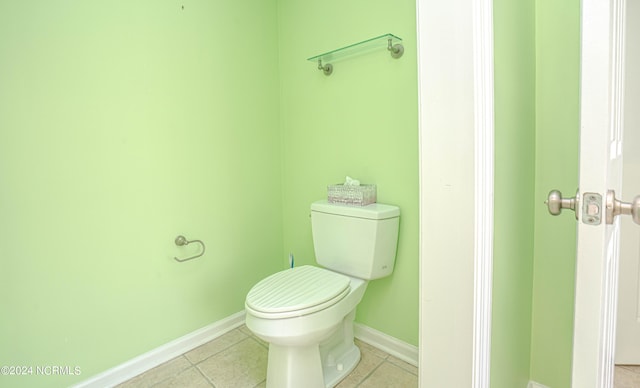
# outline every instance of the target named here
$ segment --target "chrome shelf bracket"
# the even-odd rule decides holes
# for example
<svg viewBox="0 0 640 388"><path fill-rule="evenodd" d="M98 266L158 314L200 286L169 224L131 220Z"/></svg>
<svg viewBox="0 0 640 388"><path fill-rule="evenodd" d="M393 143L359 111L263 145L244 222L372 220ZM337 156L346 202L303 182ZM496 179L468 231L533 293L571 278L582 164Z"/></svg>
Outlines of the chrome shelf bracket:
<svg viewBox="0 0 640 388"><path fill-rule="evenodd" d="M404 51L404 47L403 45L398 43L398 44L393 45L392 40L390 37L388 40L388 44L387 49L390 53L393 58L399 58L403 55Z"/></svg>
<svg viewBox="0 0 640 388"><path fill-rule="evenodd" d="M324 74L327 75L327 76L332 74L333 70L333 65L331 64L327 64L323 65L322 63L322 59L318 59L318 69L323 71Z"/></svg>

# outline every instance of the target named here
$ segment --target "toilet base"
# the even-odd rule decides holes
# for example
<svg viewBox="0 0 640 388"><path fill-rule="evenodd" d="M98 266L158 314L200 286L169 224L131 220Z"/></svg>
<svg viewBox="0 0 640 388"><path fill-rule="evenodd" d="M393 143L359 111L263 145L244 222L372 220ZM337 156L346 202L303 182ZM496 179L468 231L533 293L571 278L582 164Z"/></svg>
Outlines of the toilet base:
<svg viewBox="0 0 640 388"><path fill-rule="evenodd" d="M332 335L321 343L305 346L284 346L270 343L267 370L267 388L330 388L336 385L356 368L361 356L359 348L354 344L353 329L353 322L355 315L355 309L345 317Z"/></svg>
<svg viewBox="0 0 640 388"><path fill-rule="evenodd" d="M269 361L267 369L267 387L281 387L330 388L335 386L356 368L361 356L359 348L354 344L339 358L333 361L331 366L321 362L318 346L292 348L269 344Z"/></svg>
<svg viewBox="0 0 640 388"><path fill-rule="evenodd" d="M323 369L323 375L326 388L334 387L349 374L354 370L360 360L361 354L359 349L354 343L352 346L340 359L336 360L335 365L326 365Z"/></svg>
<svg viewBox="0 0 640 388"><path fill-rule="evenodd" d="M321 365L320 354L317 345L313 346L299 347L284 347L271 343L269 348L266 385L268 388L275 387L291 388L296 387L319 388L324 388L323 379L324 381Z"/></svg>

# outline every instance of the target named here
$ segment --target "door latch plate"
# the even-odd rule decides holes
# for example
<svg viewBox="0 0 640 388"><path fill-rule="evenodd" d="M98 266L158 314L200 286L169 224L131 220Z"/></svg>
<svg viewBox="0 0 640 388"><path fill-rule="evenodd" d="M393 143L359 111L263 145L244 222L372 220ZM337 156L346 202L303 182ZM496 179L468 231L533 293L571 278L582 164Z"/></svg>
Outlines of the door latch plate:
<svg viewBox="0 0 640 388"><path fill-rule="evenodd" d="M601 223L602 215L602 196L597 193L585 193L583 197L582 216L582 223L590 225L598 225Z"/></svg>

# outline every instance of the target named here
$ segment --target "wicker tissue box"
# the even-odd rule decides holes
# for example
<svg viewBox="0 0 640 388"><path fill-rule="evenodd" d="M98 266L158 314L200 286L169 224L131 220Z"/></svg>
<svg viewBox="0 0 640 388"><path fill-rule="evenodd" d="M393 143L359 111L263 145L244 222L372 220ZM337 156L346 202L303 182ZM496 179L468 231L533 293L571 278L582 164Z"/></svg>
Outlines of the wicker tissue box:
<svg viewBox="0 0 640 388"><path fill-rule="evenodd" d="M327 198L329 203L336 203L354 206L365 206L376 202L377 189L375 184L365 184L357 186L353 185L336 184L327 186Z"/></svg>

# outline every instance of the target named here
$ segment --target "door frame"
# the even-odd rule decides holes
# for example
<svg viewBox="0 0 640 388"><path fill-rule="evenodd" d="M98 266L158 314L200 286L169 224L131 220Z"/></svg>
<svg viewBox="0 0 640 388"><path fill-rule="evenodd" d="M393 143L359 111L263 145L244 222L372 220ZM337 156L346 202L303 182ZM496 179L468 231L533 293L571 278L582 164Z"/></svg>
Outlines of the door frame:
<svg viewBox="0 0 640 388"><path fill-rule="evenodd" d="M622 176L622 144L624 101L624 44L626 12L625 0L583 0L582 7L580 127L580 194L597 193L604 199L608 190L612 189L621 194ZM572 367L572 387L613 387L614 362L616 334L619 248L619 219L607 226L603 220L599 225L590 225L583 221L583 212L576 208L579 213L577 255ZM603 216L609 211L603 203Z"/></svg>
<svg viewBox="0 0 640 388"><path fill-rule="evenodd" d="M456 386L489 387L490 375L491 309L493 214L493 68L492 0L452 0L445 2L434 0L417 0L420 186L420 291L420 332L419 355L420 386ZM615 296L617 281L610 268L602 273L600 292L603 296L594 310L586 300L581 302L579 282L577 278L576 315L577 326L574 331L573 384L584 383L595 386L610 386L615 338ZM604 7L589 16L601 20L588 28L589 32L606 36L620 33L620 20L624 21L624 0L611 0L604 2L584 0L589 6ZM618 22L612 26L608 23L609 13L603 10L611 5ZM581 321L599 321L597 330L579 326ZM615 115L619 111L615 98L609 106ZM581 305L586 306L588 319L580 318ZM618 51L623 42L613 42L613 49ZM580 372L591 368L590 378ZM602 94L617 97L619 91ZM576 372L586 379L576 381ZM582 192L593 190L588 187L581 187ZM472 212L474 223L469 222Z"/></svg>
<svg viewBox="0 0 640 388"><path fill-rule="evenodd" d="M421 387L446 386L489 387L490 375L493 238L494 141L493 12L492 0L417 0L420 186L420 271L419 378Z"/></svg>

